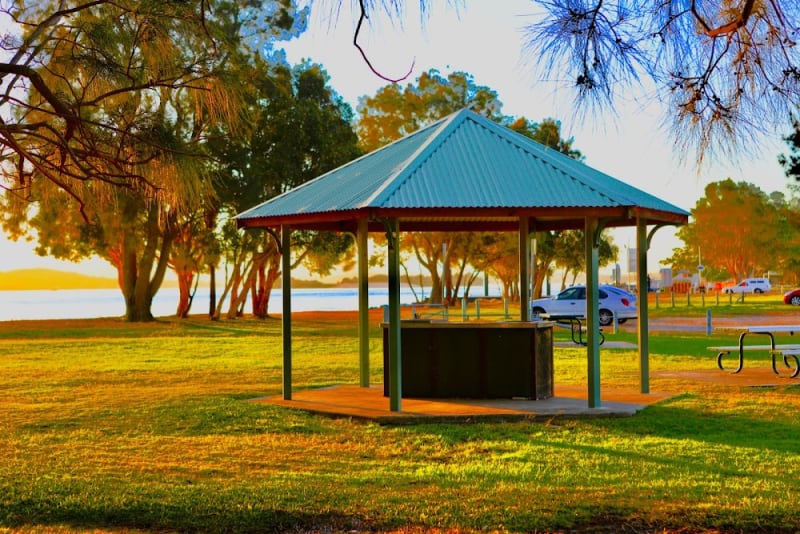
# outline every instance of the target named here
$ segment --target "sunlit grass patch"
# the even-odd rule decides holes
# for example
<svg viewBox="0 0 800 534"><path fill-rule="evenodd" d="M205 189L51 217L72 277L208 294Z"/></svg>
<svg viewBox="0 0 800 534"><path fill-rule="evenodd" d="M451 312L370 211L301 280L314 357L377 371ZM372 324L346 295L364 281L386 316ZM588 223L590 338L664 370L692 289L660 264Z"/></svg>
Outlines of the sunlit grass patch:
<svg viewBox="0 0 800 534"><path fill-rule="evenodd" d="M46 329L27 323L18 330L0 323L0 529L40 531L133 530L188 531L340 531L355 530L550 531L626 525L641 531L721 531L796 532L800 527L797 517L800 440L800 388L791 381L777 387L755 388L692 380L691 371L715 369L714 356L705 347L723 341L700 334L652 334L650 363L653 389L666 388L675 395L626 418L466 424L425 424L401 428L321 417L250 400L280 393L282 356L279 320L207 321L195 318L186 321L159 321L148 328L111 321L45 321ZM297 388L358 382L357 338L352 318L299 314L295 321L294 383ZM637 350L600 348L602 389L638 389ZM578 346L555 349L556 384L586 385L586 350ZM371 320L371 373L374 384L382 380L381 340L377 320ZM630 332L607 333L607 340L636 340Z"/></svg>

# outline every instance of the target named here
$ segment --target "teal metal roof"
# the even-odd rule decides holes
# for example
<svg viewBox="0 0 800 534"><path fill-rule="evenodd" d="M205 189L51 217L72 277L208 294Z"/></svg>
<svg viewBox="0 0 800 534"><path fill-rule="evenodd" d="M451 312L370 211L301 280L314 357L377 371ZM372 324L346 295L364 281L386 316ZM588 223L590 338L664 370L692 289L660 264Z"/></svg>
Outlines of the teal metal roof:
<svg viewBox="0 0 800 534"><path fill-rule="evenodd" d="M395 217L416 221L417 229L424 229L426 220L434 227L434 221L494 220L524 216L556 225L558 221L575 227L590 209L594 215L619 219L616 224L633 224L630 219L639 215L652 223L685 223L690 213L551 149L469 110L461 110L405 137L240 214L236 218L240 227L284 225L307 227L342 224L364 218Z"/></svg>

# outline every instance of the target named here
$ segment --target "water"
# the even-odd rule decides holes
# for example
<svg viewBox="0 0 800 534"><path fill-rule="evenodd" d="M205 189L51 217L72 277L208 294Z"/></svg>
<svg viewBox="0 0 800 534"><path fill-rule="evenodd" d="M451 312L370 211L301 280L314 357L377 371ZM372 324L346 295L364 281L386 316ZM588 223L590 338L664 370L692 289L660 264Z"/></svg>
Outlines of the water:
<svg viewBox="0 0 800 534"><path fill-rule="evenodd" d="M83 290L56 290L0 291L0 321L39 319L67 319L123 316L125 312L124 300L120 291L116 289L87 289ZM357 288L327 288L323 289L292 289L292 311L342 311L358 309ZM175 315L178 299L178 288L163 288L155 296L151 310L155 317ZM209 294L207 288L199 288L193 302L191 314L207 314ZM369 307L376 307L388 304L388 289L383 287L369 289ZM274 289L270 295L269 312L277 314L282 313L282 290ZM414 295L410 289L402 289L401 302L414 303Z"/></svg>

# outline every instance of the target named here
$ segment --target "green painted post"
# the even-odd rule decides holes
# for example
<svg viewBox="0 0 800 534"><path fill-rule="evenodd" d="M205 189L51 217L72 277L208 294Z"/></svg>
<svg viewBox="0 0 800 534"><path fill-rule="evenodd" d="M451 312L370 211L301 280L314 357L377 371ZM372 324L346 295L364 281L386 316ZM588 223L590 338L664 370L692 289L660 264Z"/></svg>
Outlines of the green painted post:
<svg viewBox="0 0 800 534"><path fill-rule="evenodd" d="M369 300L368 295L369 291L368 284L368 222L365 218L358 222L357 240L358 268L358 308L359 312L358 323L360 387L369 387L370 383L369 348Z"/></svg>
<svg viewBox="0 0 800 534"><path fill-rule="evenodd" d="M402 372L401 347L400 298L400 276L399 271L400 267L399 244L399 224L397 219L386 220L388 248L388 280L389 322L389 387L390 411L402 411Z"/></svg>
<svg viewBox="0 0 800 534"><path fill-rule="evenodd" d="M282 378L283 400L292 400L292 345L291 306L291 231L287 225L281 225L281 252L282 274L282 334L283 374Z"/></svg>
<svg viewBox="0 0 800 534"><path fill-rule="evenodd" d="M518 251L519 255L520 293L520 321L525 322L530 320L530 288L529 284L530 278L530 257L531 251L529 231L529 221L527 217L520 217L519 224L519 247Z"/></svg>
<svg viewBox="0 0 800 534"><path fill-rule="evenodd" d="M598 313L599 289L598 287L599 275L598 271L599 251L595 238L599 227L598 219L586 217L585 222L585 253L587 302L586 311L587 339L587 351L588 407L593 408L601 407L600 388L599 328Z"/></svg>
<svg viewBox="0 0 800 534"><path fill-rule="evenodd" d="M637 264L638 284L640 297L637 328L640 378L640 393L649 393L649 322L648 293L647 258L648 244L646 223L638 218L637 223L637 248L638 260Z"/></svg>

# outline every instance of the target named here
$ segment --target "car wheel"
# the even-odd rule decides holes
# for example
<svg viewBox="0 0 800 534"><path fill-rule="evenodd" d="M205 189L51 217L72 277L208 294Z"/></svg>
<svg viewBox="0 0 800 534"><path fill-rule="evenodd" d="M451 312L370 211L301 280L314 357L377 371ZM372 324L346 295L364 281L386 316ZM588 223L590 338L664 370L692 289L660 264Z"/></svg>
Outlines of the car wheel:
<svg viewBox="0 0 800 534"><path fill-rule="evenodd" d="M754 291L754 293L759 294L763 293L763 290L759 288L755 288Z"/></svg>
<svg viewBox="0 0 800 534"><path fill-rule="evenodd" d="M606 309L599 309L599 324L602 326L608 326L612 324L613 320L613 315L611 311Z"/></svg>
<svg viewBox="0 0 800 534"><path fill-rule="evenodd" d="M793 295L790 300L790 304L796 306L800 306L800 295Z"/></svg>
<svg viewBox="0 0 800 534"><path fill-rule="evenodd" d="M537 306L532 309L533 314L537 315L542 314L547 312L542 308Z"/></svg>

